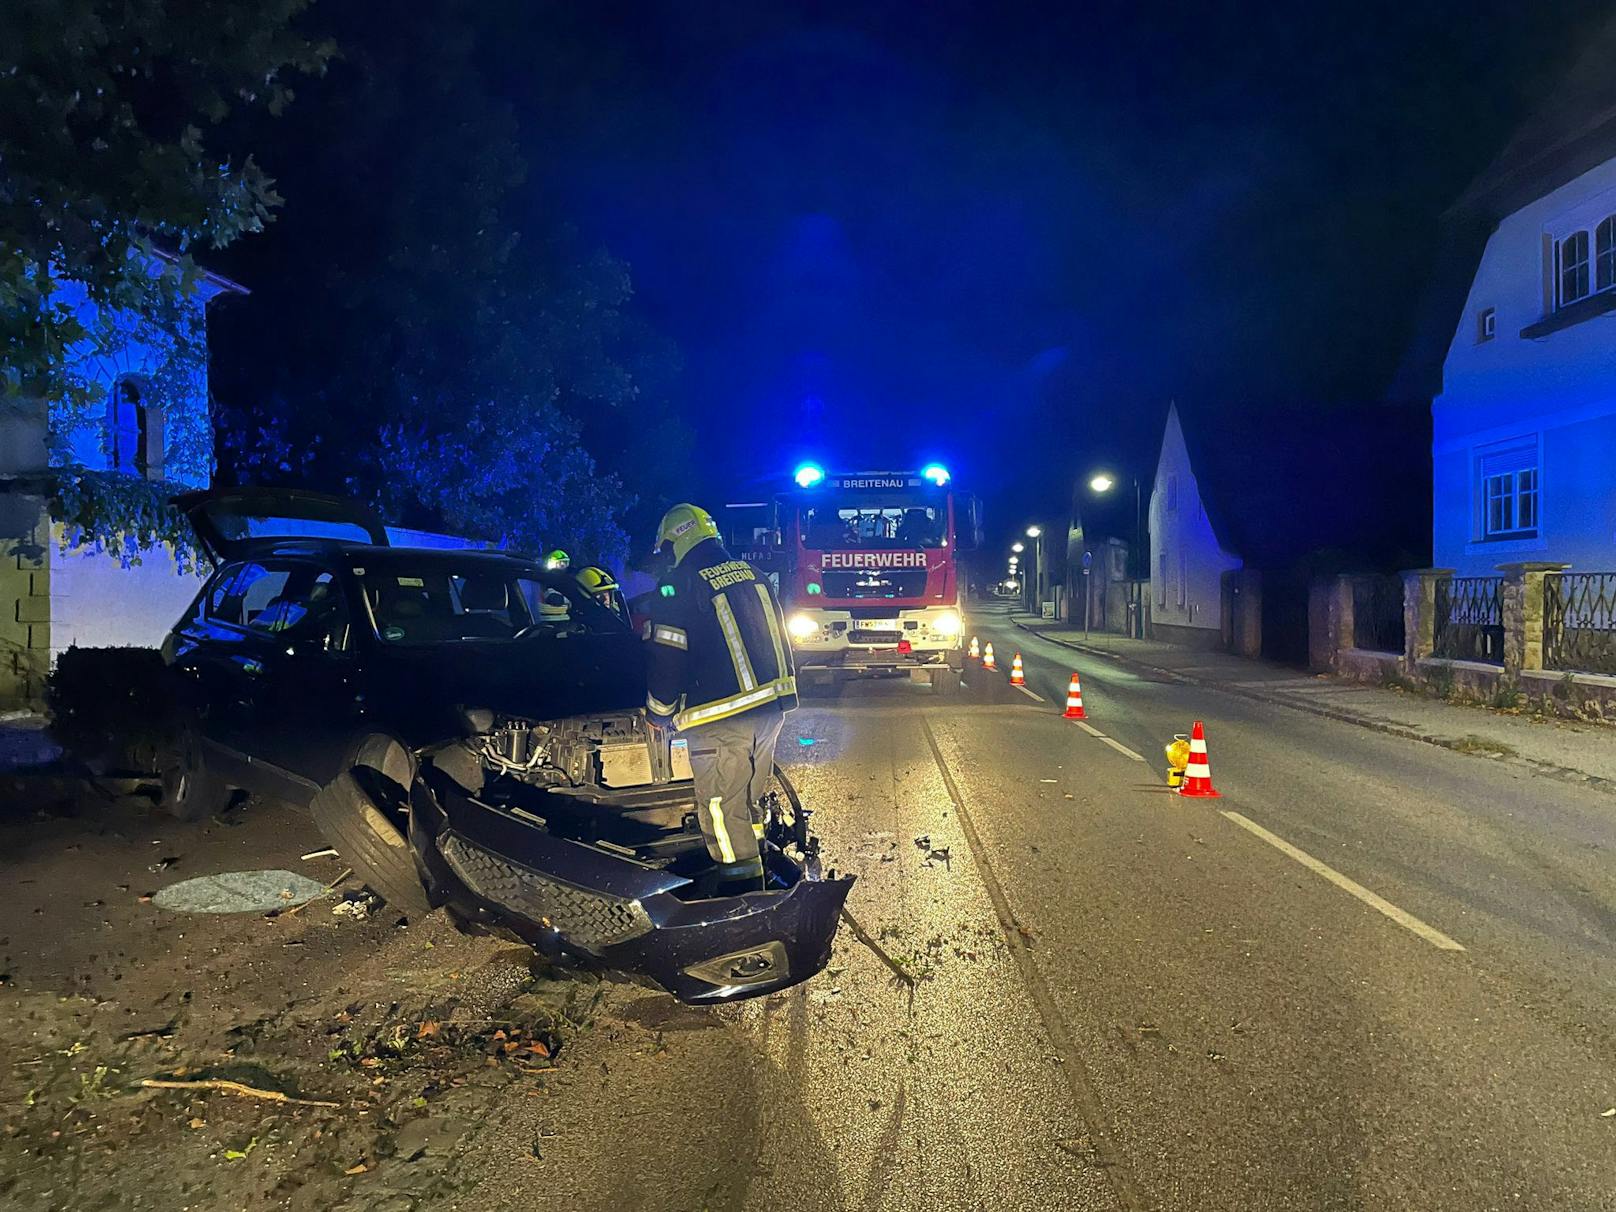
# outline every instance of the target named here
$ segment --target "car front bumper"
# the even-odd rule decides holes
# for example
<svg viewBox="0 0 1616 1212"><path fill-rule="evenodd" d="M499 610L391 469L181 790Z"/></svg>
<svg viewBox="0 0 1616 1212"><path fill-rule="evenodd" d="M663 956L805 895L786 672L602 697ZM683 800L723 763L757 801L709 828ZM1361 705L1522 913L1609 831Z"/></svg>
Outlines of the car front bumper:
<svg viewBox="0 0 1616 1212"><path fill-rule="evenodd" d="M448 906L462 919L502 925L544 953L580 955L609 967L646 977L681 1000L692 1004L713 1004L763 995L807 980L825 968L852 876L824 879L772 846L766 852L772 887L742 896L692 899L688 880L625 856L555 836L545 829L475 800L442 779L433 789L418 781L412 804L411 841L434 901Z"/></svg>

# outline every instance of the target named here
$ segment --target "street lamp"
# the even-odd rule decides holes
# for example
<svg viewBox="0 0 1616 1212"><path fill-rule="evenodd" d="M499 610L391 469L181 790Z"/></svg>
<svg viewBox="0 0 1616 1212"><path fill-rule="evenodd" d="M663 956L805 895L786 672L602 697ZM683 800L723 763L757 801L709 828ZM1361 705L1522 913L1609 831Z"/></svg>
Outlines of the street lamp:
<svg viewBox="0 0 1616 1212"><path fill-rule="evenodd" d="M1012 545L1011 551L1015 553L1020 553L1024 551L1025 546L1022 542L1018 541Z"/></svg>
<svg viewBox="0 0 1616 1212"><path fill-rule="evenodd" d="M1136 582L1141 579L1141 567L1145 577L1149 574L1148 557L1143 549L1144 531L1140 482L1136 475L1129 475L1135 495L1135 524L1129 563ZM1109 473L1103 471L1092 474L1088 487L1097 494L1104 494L1116 485L1118 479ZM1142 601L1129 603L1131 608L1142 625Z"/></svg>
<svg viewBox="0 0 1616 1212"><path fill-rule="evenodd" d="M1028 526L1024 532L1027 537L1036 541L1034 550L1035 564L1033 575L1026 579L1032 595L1032 603L1030 609L1041 616L1044 582L1046 573L1042 538L1044 529L1036 524Z"/></svg>

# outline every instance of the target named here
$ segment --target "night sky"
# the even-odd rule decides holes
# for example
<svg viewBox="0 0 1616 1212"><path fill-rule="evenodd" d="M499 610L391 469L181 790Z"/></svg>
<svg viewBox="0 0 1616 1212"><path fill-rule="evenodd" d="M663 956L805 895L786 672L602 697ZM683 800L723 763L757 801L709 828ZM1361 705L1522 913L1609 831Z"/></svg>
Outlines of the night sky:
<svg viewBox="0 0 1616 1212"><path fill-rule="evenodd" d="M678 344L685 364L676 396L694 424L703 458L690 495L716 492L727 477L785 469L801 455L868 467L943 457L989 499L997 529L1063 509L1073 476L1101 463L1149 470L1168 399L1198 417L1259 405L1331 409L1381 397L1408 342L1440 213L1552 84L1600 9L1588 3L1175 6L1183 11L1107 1L1083 5L686 3L543 5L489 48L488 74L517 111L533 206L630 263L639 315Z"/></svg>

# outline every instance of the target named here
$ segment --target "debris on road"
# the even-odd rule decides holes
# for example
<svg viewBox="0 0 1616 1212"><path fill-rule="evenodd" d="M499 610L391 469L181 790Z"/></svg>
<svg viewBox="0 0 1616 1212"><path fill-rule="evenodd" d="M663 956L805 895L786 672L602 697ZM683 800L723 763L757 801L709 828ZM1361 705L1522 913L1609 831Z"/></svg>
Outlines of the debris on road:
<svg viewBox="0 0 1616 1212"><path fill-rule="evenodd" d="M331 908L332 916L345 916L361 921L366 920L380 908L383 902L380 898L366 888L347 893Z"/></svg>
<svg viewBox="0 0 1616 1212"><path fill-rule="evenodd" d="M942 862L947 870L951 870L951 856L950 847L930 848L922 865L931 868L938 862Z"/></svg>
<svg viewBox="0 0 1616 1212"><path fill-rule="evenodd" d="M305 853L300 856L302 861L308 861L319 858L338 857L338 851L334 848L326 847Z"/></svg>
<svg viewBox="0 0 1616 1212"><path fill-rule="evenodd" d="M247 870L196 877L167 886L153 894L153 902L161 908L176 912L203 914L260 913L310 899L323 893L325 887L318 882L287 870Z"/></svg>

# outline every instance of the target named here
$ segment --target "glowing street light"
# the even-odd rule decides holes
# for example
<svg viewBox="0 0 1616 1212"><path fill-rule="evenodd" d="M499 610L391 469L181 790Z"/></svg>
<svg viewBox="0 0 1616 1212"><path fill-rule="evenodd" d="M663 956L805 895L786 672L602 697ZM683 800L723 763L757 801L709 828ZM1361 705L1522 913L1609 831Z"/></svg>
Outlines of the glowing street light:
<svg viewBox="0 0 1616 1212"><path fill-rule="evenodd" d="M1102 472L1094 475L1089 482L1090 489L1097 493L1106 493L1117 483L1111 475Z"/></svg>
<svg viewBox="0 0 1616 1212"><path fill-rule="evenodd" d="M1032 525L1027 528L1026 533L1027 537L1036 539L1040 537L1042 533L1042 528L1036 525Z"/></svg>
<svg viewBox="0 0 1616 1212"><path fill-rule="evenodd" d="M1025 550L1025 545L1019 541L1016 541L1012 546L1011 550L1016 553L1020 553Z"/></svg>

